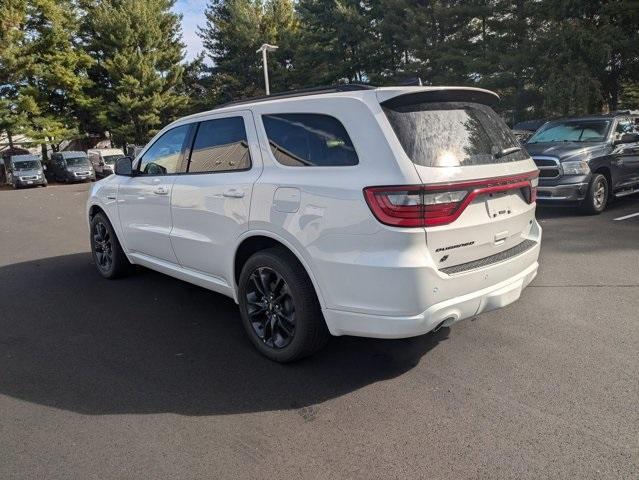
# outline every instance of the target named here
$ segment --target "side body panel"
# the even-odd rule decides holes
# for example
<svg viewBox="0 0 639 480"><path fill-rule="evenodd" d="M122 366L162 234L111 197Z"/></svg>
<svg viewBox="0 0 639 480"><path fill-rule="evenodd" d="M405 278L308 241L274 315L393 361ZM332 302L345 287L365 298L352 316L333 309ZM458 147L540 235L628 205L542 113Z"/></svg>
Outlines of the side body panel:
<svg viewBox="0 0 639 480"><path fill-rule="evenodd" d="M250 170L244 170L210 173L197 173L180 175L175 178L172 191L171 202L173 224L170 239L178 261L181 266L220 278L228 285L233 285L233 269L229 267L228 259L233 257L240 236L248 230L253 185L262 172L262 161L253 119L250 110L202 117L201 121L212 120L241 116L244 121L252 164Z"/></svg>

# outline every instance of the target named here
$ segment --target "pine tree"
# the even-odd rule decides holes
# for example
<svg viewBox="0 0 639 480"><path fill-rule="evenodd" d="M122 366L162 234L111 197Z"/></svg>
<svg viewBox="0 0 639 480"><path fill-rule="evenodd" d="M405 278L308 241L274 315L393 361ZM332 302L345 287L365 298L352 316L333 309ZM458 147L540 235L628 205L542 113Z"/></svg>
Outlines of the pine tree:
<svg viewBox="0 0 639 480"><path fill-rule="evenodd" d="M300 0L296 7L302 26L298 42L298 49L294 58L294 65L298 81L305 85L323 85L339 82L352 82L365 83L369 81L369 76L376 48L374 35L371 30L371 4L366 0L337 0L328 2L324 0Z"/></svg>
<svg viewBox="0 0 639 480"><path fill-rule="evenodd" d="M212 0L205 9L206 25L199 30L207 54L213 64L214 88L220 95L219 100L223 101L263 94L264 86L261 56L256 51L263 43L276 44L280 49L268 53L268 63L271 91L282 91L292 86L291 57L295 47L295 35L298 25L291 0L268 0L264 3L259 0Z"/></svg>
<svg viewBox="0 0 639 480"><path fill-rule="evenodd" d="M27 118L25 133L36 142L43 144L43 153L46 157L46 144L50 144L54 151L58 149L62 141L77 137L79 133L75 110L82 102L83 90L89 82L85 71L91 63L91 58L76 45L78 22L78 13L74 2L70 0L31 0L26 3L26 13L22 39L15 52L17 77L15 85L18 93L17 101L19 112Z"/></svg>
<svg viewBox="0 0 639 480"><path fill-rule="evenodd" d="M627 82L622 84L622 88L621 89L619 107L623 109L631 109L635 110L639 109L639 82Z"/></svg>
<svg viewBox="0 0 639 480"><path fill-rule="evenodd" d="M180 16L170 12L175 0L84 0L85 13L83 35L87 52L97 61L90 73L94 85L86 91L93 97L87 104L83 116L90 117L89 123L94 130L108 130L113 136L117 144L132 143L143 144L162 126L175 118L188 103L188 98L178 91L184 70L182 63L184 55L184 47L181 41Z"/></svg>
<svg viewBox="0 0 639 480"><path fill-rule="evenodd" d="M8 138L9 146L13 149L13 136L21 132L26 124L26 115L18 107L18 85L21 70L20 59L20 47L24 39L24 28L27 13L26 0L5 0L0 11L0 132L6 132Z"/></svg>

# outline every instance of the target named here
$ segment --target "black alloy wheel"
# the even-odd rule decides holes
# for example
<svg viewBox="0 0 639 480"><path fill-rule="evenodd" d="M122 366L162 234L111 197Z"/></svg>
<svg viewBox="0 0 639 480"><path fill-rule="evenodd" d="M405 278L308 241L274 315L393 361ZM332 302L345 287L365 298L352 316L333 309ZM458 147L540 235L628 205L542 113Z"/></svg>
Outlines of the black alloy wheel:
<svg viewBox="0 0 639 480"><path fill-rule="evenodd" d="M96 265L101 272L109 272L113 264L113 248L112 239L109 230L103 221L99 220L94 223L93 239L93 243Z"/></svg>
<svg viewBox="0 0 639 480"><path fill-rule="evenodd" d="M132 271L132 266L128 260L120 244L113 228L107 217L103 212L99 212L92 217L90 223L90 241L93 258L99 273L105 278L112 279L126 275Z"/></svg>
<svg viewBox="0 0 639 480"><path fill-rule="evenodd" d="M248 314L252 326L256 334L269 348L284 348L290 344L295 334L295 306L287 283L279 273L269 267L259 267L251 273L249 278L250 282L246 294L246 300L248 307Z"/></svg>
<svg viewBox="0 0 639 480"><path fill-rule="evenodd" d="M314 287L305 269L293 254L283 248L273 247L253 254L245 263L240 274L238 284L238 298L243 325L252 343L263 355L277 362L289 362L313 354L324 346L330 337Z"/></svg>

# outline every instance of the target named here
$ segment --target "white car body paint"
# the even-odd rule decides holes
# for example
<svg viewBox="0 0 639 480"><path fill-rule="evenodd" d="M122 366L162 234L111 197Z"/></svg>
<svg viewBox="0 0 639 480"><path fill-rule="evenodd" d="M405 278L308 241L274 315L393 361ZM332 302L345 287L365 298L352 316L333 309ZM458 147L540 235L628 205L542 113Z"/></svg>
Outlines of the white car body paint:
<svg viewBox="0 0 639 480"><path fill-rule="evenodd" d="M541 229L535 219L535 202L527 202L521 192L511 191L490 200L485 194L474 198L457 219L446 225L427 227L391 227L378 221L362 194L365 187L391 185L424 185L520 175L537 170L532 160L459 167L427 167L414 164L406 154L379 103L401 95L440 89L428 87L394 87L283 98L230 106L180 119L159 132L138 156L138 160L163 133L177 126L220 118L241 116L244 120L252 164L250 170L214 173L124 177L115 175L94 184L88 201L87 216L98 206L106 212L130 261L237 299L235 255L243 240L260 235L279 241L299 259L313 283L329 330L334 335L353 335L386 338L407 337L426 333L442 323L446 325L514 302L537 273ZM280 113L313 113L333 116L343 124L357 152L359 165L332 167L293 167L280 164L272 154L261 116ZM515 255L451 275L441 269L494 257L527 241L532 246ZM491 219L491 210L504 207L508 213ZM166 186L167 194L155 195L153 189Z"/></svg>

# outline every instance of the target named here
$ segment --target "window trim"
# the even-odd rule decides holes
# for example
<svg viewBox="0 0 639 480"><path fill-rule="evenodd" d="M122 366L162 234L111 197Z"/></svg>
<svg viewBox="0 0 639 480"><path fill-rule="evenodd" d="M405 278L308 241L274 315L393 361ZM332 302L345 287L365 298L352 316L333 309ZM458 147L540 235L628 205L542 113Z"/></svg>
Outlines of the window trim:
<svg viewBox="0 0 639 480"><path fill-rule="evenodd" d="M265 148L268 152L273 163L277 168L300 170L300 168L321 168L322 170L337 169L340 171L347 168L357 168L360 164L360 155L351 135L346 126L340 119L333 115L326 113L314 111L288 111L284 112L278 112L260 113L259 116L261 126L265 141ZM289 114L310 115L325 116L336 120L344 129L354 149L357 159L357 163L352 165L333 165L327 166L311 165L307 165L303 167L298 166L286 165L278 161L273 152L264 122L264 117L282 115L291 115Z"/></svg>
<svg viewBox="0 0 639 480"><path fill-rule="evenodd" d="M194 133L189 143L188 152L188 156L185 157L185 172L181 173L181 175L193 175L216 174L242 172L246 172L253 169L253 158L251 154L247 127L244 115L239 112L231 112L234 113L240 113L236 115L227 115L220 117L207 119L194 122L197 125L193 129ZM247 148L249 155L249 164L248 168L210 171L194 172L189 171L193 149L198 132L202 123L210 121L223 120L228 118L240 118L243 122L246 140Z"/></svg>

